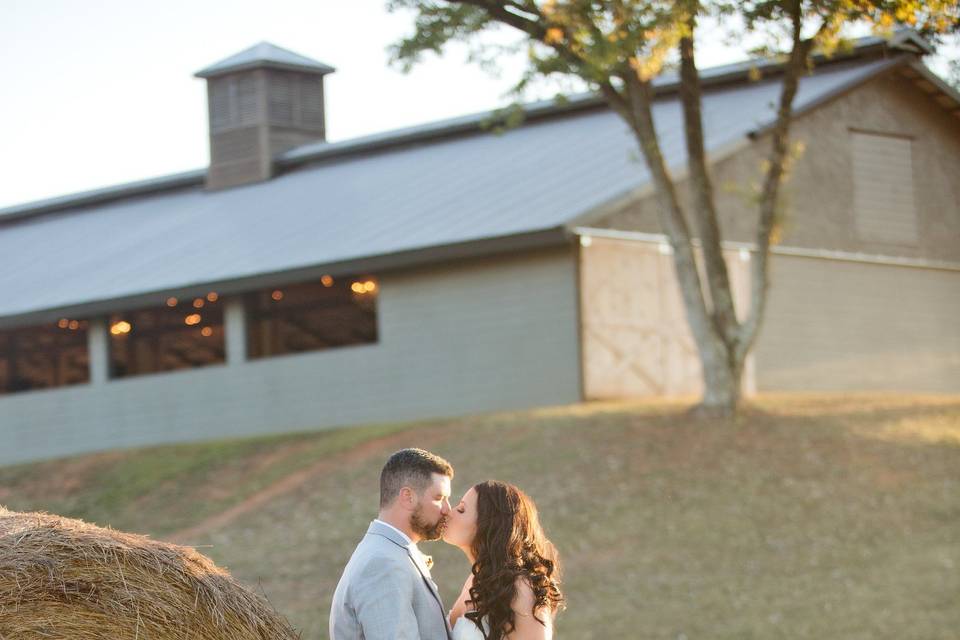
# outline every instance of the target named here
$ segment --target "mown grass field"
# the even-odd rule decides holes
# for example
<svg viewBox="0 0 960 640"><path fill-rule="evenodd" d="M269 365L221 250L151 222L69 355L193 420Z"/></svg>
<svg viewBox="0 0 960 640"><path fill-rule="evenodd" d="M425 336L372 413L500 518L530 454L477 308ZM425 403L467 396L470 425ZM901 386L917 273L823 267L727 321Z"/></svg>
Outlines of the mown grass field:
<svg viewBox="0 0 960 640"><path fill-rule="evenodd" d="M517 483L537 500L547 532L564 555L569 608L557 623L560 638L741 639L753 638L910 639L960 639L960 397L858 396L763 396L735 423L691 420L680 402L601 403L410 424L381 425L259 439L145 449L0 468L0 503L15 510L44 510L193 545L260 591L310 639L325 639L330 598L344 563L376 511L378 470L388 454L405 446L422 446L445 456L456 466L455 497L475 482L490 477ZM434 575L449 606L469 569L459 551L436 542L421 547L435 557Z"/></svg>

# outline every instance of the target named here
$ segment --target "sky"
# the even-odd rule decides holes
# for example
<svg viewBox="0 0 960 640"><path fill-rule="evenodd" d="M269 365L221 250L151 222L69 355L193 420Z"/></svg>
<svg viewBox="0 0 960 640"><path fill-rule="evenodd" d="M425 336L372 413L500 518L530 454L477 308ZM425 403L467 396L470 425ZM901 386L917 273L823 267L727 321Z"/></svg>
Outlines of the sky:
<svg viewBox="0 0 960 640"><path fill-rule="evenodd" d="M432 55L408 74L389 64L387 46L412 30L410 13L387 13L384 0L166 0L162 2L139 0L0 0L0 141L0 207L205 167L209 162L205 82L192 73L264 40L333 66L338 70L326 78L327 139L333 141L486 110L511 102L505 94L521 74L523 59L503 57L499 78L468 62L463 47L454 47L441 58ZM743 53L707 36L697 55L701 67L743 59ZM556 86L540 86L530 98L546 98L556 93Z"/></svg>

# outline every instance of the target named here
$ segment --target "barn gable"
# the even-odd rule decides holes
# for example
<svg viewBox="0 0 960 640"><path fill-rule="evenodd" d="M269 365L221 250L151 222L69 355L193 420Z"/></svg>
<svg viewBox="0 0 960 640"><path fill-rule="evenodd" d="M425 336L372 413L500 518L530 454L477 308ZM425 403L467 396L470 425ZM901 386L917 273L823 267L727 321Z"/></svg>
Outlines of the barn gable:
<svg viewBox="0 0 960 640"><path fill-rule="evenodd" d="M960 96L945 86L932 91L928 73L910 60L851 85L813 108L800 109L791 129L791 140L803 148L783 189L784 219L778 243L782 246L907 258L935 262L960 263L960 119ZM762 131L713 157L711 169L724 238L734 242L753 243L757 214L751 195L762 179L762 168L769 151L769 135ZM578 219L579 226L661 233L650 185L627 198ZM675 167L680 177L680 195L685 205L691 201L681 167ZM886 187L886 195L877 200L877 188Z"/></svg>

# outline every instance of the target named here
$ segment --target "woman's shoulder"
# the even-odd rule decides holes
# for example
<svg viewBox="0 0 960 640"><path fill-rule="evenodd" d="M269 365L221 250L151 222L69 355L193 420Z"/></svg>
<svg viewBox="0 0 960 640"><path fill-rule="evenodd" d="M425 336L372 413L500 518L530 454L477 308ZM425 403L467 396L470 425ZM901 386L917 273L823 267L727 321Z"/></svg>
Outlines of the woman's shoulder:
<svg viewBox="0 0 960 640"><path fill-rule="evenodd" d="M547 606L536 607L537 602L537 598L529 579L526 576L520 575L515 578L515 594L511 607L516 615L530 616L535 612L537 617L542 619L546 616L552 617L552 610Z"/></svg>
<svg viewBox="0 0 960 640"><path fill-rule="evenodd" d="M528 604L532 605L535 600L534 591L528 577L523 575L519 575L515 577L514 585L516 594L515 599L523 604Z"/></svg>

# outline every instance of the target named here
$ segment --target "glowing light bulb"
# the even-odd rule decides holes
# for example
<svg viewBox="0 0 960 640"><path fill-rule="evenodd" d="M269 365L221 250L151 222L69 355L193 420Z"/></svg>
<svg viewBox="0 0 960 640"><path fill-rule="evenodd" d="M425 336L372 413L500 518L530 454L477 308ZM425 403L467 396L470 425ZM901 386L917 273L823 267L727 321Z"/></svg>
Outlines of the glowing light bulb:
<svg viewBox="0 0 960 640"><path fill-rule="evenodd" d="M129 333L131 331L132 327L130 323L125 321L120 321L113 324L110 329L111 334L116 335L120 335Z"/></svg>

